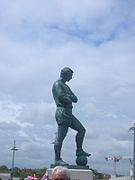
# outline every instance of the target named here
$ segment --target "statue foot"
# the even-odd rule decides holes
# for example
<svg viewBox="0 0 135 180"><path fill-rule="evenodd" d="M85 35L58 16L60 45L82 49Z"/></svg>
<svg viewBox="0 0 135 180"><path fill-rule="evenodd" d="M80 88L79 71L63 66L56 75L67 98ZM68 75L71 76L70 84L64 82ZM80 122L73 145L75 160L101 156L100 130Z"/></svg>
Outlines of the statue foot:
<svg viewBox="0 0 135 180"><path fill-rule="evenodd" d="M77 150L76 152L76 156L82 156L80 155L87 156L91 156L91 154L86 152L83 150Z"/></svg>
<svg viewBox="0 0 135 180"><path fill-rule="evenodd" d="M68 163L64 162L61 158L60 160L55 160L55 165L68 166Z"/></svg>

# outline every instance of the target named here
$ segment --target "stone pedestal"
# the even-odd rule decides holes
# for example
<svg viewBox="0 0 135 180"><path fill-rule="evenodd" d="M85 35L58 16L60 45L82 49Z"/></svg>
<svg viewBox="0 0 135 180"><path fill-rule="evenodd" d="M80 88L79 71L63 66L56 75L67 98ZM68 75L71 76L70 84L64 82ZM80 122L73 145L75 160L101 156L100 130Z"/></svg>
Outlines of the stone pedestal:
<svg viewBox="0 0 135 180"><path fill-rule="evenodd" d="M69 169L70 173L71 180L93 180L93 174L91 170L87 169ZM51 176L52 172L52 168L48 168L50 169L47 169L49 177L53 177Z"/></svg>

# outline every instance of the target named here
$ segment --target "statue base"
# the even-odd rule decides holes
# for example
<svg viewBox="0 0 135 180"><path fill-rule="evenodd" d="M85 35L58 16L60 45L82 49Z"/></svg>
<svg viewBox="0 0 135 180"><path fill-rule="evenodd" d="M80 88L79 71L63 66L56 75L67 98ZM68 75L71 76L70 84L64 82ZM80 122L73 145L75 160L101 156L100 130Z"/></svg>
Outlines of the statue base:
<svg viewBox="0 0 135 180"><path fill-rule="evenodd" d="M84 166L76 165L66 165L68 166L64 166L67 167L69 169L89 169L89 166L88 165ZM52 164L51 163L50 168L53 168L57 166L58 165Z"/></svg>
<svg viewBox="0 0 135 180"><path fill-rule="evenodd" d="M70 173L70 178L73 180L93 180L93 173L90 169L89 170L87 165L85 168L81 166L80 168L80 166L70 165L66 168L68 168ZM53 168L51 168L47 169L47 170L49 177L52 177L52 172ZM53 166L52 164L51 166ZM55 165L54 166L55 168Z"/></svg>

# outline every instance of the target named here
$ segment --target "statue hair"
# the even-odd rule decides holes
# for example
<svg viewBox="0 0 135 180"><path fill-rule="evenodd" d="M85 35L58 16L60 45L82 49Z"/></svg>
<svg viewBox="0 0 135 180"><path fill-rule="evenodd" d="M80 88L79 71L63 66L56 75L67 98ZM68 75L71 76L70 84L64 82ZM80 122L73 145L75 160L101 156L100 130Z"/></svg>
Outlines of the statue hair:
<svg viewBox="0 0 135 180"><path fill-rule="evenodd" d="M73 70L68 67L63 67L65 68L61 69L60 77L64 77L69 73L73 73Z"/></svg>

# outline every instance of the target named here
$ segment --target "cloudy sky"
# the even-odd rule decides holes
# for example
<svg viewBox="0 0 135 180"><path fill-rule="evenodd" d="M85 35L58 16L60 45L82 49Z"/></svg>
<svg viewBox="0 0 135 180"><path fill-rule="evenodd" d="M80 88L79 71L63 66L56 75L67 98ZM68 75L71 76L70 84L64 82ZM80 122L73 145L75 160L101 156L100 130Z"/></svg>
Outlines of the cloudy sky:
<svg viewBox="0 0 135 180"><path fill-rule="evenodd" d="M39 167L49 167L54 161L53 142L57 128L54 115L56 109L51 90L53 82L59 78L59 73L62 68L67 66L73 69L74 73L74 77L68 84L79 99L78 103L74 105L73 114L80 120L87 130L84 142L84 149L93 155L87 160L90 167L96 169L101 172L112 173L112 161L105 161L105 157L122 156L124 159L117 163L117 172L120 174L128 174L131 167L127 157L132 157L133 145L133 134L128 132L129 128L133 126L135 119L134 107L135 107L135 38L135 0L74 0L8 0L0 1L0 165L6 165L11 168L12 153L13 141L16 140L16 145L19 150L16 152L15 161L15 165L20 168L27 167L35 168ZM63 147L62 156L64 160L71 164L75 164L75 132L70 130L64 142Z"/></svg>

